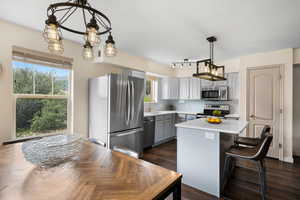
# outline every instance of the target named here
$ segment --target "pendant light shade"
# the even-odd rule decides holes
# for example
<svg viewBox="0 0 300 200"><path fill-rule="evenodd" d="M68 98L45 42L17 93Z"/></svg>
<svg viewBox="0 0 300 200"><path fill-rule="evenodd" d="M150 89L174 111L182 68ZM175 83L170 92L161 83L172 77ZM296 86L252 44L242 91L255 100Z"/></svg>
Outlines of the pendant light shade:
<svg viewBox="0 0 300 200"><path fill-rule="evenodd" d="M62 53L63 55L64 50L63 46L62 41L61 39L57 40L50 40L48 43L48 50L52 53L61 55Z"/></svg>
<svg viewBox="0 0 300 200"><path fill-rule="evenodd" d="M110 33L106 42L105 49L104 51L106 56L108 57L112 57L116 55L117 53L117 49L115 47L115 43L111 34L112 33Z"/></svg>
<svg viewBox="0 0 300 200"><path fill-rule="evenodd" d="M56 17L53 15L52 14L49 18L45 23L46 23L45 28L43 34L44 39L48 42L53 41L57 41L61 39L62 37L61 31L59 29L57 25Z"/></svg>
<svg viewBox="0 0 300 200"><path fill-rule="evenodd" d="M83 48L84 46L82 55L85 60L92 60L94 59L94 55L93 48L89 42L85 42L87 43L83 46Z"/></svg>
<svg viewBox="0 0 300 200"><path fill-rule="evenodd" d="M87 24L87 32L85 36L86 36L86 41L87 41L93 46L99 45L101 41L100 39L100 35L98 34L99 26L98 27L97 22L95 18L93 17L90 22L90 23Z"/></svg>

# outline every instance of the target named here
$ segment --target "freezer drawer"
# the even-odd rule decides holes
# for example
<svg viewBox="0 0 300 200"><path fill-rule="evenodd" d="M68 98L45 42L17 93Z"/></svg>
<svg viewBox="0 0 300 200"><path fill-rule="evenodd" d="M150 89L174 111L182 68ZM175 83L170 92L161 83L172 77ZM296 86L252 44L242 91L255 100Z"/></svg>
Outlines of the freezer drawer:
<svg viewBox="0 0 300 200"><path fill-rule="evenodd" d="M141 155L142 151L142 146L143 130L144 132L143 128L139 128L135 129L119 132L114 133L110 134L110 138L109 147L111 149L113 149L114 146L118 146L118 147L122 146L134 151Z"/></svg>

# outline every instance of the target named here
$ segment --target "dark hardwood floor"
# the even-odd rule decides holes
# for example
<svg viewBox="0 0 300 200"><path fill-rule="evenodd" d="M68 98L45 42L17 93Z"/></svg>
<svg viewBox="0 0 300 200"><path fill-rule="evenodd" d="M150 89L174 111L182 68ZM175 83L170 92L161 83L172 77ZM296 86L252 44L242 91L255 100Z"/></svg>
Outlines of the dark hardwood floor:
<svg viewBox="0 0 300 200"><path fill-rule="evenodd" d="M295 158L295 163L293 164L284 163L274 159L266 159L267 175L268 199L277 200L300 200L300 158ZM248 162L238 162L233 178L230 181L225 192L225 199L240 200L253 200L260 199L258 175L256 171L256 166ZM145 151L143 159L166 168L176 171L176 140L170 142ZM183 184L182 187L182 200L210 200L219 199L208 194Z"/></svg>

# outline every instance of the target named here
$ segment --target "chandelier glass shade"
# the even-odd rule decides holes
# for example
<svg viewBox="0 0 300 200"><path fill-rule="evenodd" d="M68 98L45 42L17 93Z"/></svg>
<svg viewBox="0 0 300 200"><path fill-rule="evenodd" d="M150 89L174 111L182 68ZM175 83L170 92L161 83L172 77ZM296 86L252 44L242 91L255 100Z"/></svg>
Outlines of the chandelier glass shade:
<svg viewBox="0 0 300 200"><path fill-rule="evenodd" d="M48 6L47 13L48 18L45 22L45 28L43 34L45 41L48 42L48 48L50 52L59 54L63 53L63 42L62 30L68 31L76 34L83 35L84 42L83 51L83 58L90 60L94 57L92 51L94 46L99 46L101 42L100 36L107 34L108 36L105 46L104 52L108 52L104 54L111 57L114 56L118 53L115 47L115 42L111 34L112 29L111 27L111 23L108 17L99 11L95 9L85 0L69 0L65 2L55 3ZM80 30L74 29L65 25L72 15L78 15L78 14L82 15L84 27Z"/></svg>
<svg viewBox="0 0 300 200"><path fill-rule="evenodd" d="M117 49L115 47L115 43L111 34L108 37L107 42L106 40L105 50L104 52L107 57L112 57L116 55L117 53Z"/></svg>
<svg viewBox="0 0 300 200"><path fill-rule="evenodd" d="M63 54L64 50L63 43L62 45L62 40L60 39L58 40L53 40L48 42L48 49L51 53L58 54Z"/></svg>
<svg viewBox="0 0 300 200"><path fill-rule="evenodd" d="M87 43L83 46L83 50L82 55L85 60L93 60L94 58L94 53L92 45L88 42L85 42Z"/></svg>

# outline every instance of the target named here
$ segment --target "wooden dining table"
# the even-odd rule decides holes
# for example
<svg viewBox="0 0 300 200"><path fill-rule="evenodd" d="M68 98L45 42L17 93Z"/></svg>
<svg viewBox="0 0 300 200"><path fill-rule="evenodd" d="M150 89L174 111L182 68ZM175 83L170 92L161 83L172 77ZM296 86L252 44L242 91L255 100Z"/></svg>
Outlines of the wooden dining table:
<svg viewBox="0 0 300 200"><path fill-rule="evenodd" d="M72 160L51 168L44 168L36 166L26 160L22 152L22 143L13 144L0 146L0 199L3 200L99 200L141 200L164 199L173 193L173 200L181 200L181 183L182 175L176 172L161 167L139 159L133 158L121 153L110 150L85 140L81 140L82 147L76 158Z"/></svg>

